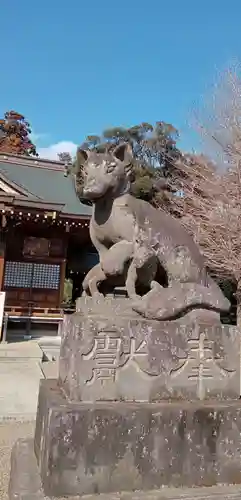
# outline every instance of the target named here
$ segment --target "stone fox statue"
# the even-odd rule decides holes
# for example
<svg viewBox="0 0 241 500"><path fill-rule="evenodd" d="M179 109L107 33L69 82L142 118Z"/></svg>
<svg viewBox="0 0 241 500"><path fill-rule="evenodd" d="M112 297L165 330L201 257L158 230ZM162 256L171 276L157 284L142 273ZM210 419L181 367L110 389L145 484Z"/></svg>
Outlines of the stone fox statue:
<svg viewBox="0 0 241 500"><path fill-rule="evenodd" d="M168 278L168 287L163 289L154 283L151 291L141 298L139 304L135 304L135 310L147 317L155 319L171 319L188 309L198 306L219 311L227 311L230 306L229 302L224 296L219 288L208 275L205 266L204 259L192 238L182 225L170 215L160 209L156 209L147 202L133 197L130 193L130 186L133 160L130 146L121 143L113 152L99 153L92 151L78 150L78 160L83 169L84 179L83 196L92 202L93 210L90 225L90 237L99 254L101 270L103 279L121 274L127 262L132 262L135 253L135 265L140 268L145 264L147 256L154 253ZM145 244L136 246L137 235L136 226L145 234ZM165 294L170 299L177 297L178 299L163 311L161 301L166 303ZM155 308L150 312L148 297L150 293ZM100 271L97 264L96 271Z"/></svg>
<svg viewBox="0 0 241 500"><path fill-rule="evenodd" d="M137 291L150 290L152 281L156 278L158 265L158 261L156 256L153 252L149 254L141 266L136 266L133 256L130 257L130 252L124 241L123 249L121 244L120 246L113 245L108 253L108 266L111 267L112 274L105 274L100 263L93 267L86 275L82 283L83 291L83 295L91 295L97 297L103 294L99 290L99 285L106 281L106 289L125 285L127 294L130 298L134 299L137 298ZM113 268L115 272L113 276Z"/></svg>

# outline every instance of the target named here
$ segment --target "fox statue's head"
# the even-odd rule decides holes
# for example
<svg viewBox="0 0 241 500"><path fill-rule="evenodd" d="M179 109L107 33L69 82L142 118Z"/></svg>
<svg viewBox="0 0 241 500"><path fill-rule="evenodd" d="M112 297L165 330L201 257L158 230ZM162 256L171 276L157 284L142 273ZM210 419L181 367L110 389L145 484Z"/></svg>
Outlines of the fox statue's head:
<svg viewBox="0 0 241 500"><path fill-rule="evenodd" d="M95 201L106 196L111 196L116 197L129 192L131 177L133 176L132 165L133 158L130 146L126 144L121 144L115 148L113 152L100 153L79 149L77 153L78 157L78 163L81 165L84 179L83 193L83 197L94 202Z"/></svg>

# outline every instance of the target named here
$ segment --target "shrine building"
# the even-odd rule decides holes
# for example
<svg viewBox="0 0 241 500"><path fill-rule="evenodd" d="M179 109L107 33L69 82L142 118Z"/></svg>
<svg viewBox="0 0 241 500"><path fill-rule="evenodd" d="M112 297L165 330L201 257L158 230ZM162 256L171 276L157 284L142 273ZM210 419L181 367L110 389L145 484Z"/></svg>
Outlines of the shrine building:
<svg viewBox="0 0 241 500"><path fill-rule="evenodd" d="M22 157L9 154L0 153L0 281L1 291L5 291L5 298L4 317L8 324L4 333L6 338L6 330L10 328L10 323L26 319L30 331L31 322L49 323L53 322L57 323L63 316L64 289L66 281L70 278L73 285L73 302L81 293L81 284L85 274L97 261L97 255L91 244L89 236L89 223L91 212L91 207L80 202L75 190L75 177L67 173L64 163L29 157Z"/></svg>

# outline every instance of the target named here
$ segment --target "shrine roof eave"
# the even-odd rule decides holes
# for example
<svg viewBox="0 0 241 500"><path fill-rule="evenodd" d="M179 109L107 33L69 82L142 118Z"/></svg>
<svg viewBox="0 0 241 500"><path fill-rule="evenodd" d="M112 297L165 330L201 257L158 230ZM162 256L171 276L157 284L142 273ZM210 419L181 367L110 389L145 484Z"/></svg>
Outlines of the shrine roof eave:
<svg viewBox="0 0 241 500"><path fill-rule="evenodd" d="M9 211L12 209L27 210L32 210L36 212L45 212L49 211L54 212L60 217L66 219L74 219L79 220L83 219L90 220L90 214L74 214L65 212L65 204L62 204L54 202L47 202L43 200L27 198L24 196L0 193L0 210L4 210Z"/></svg>
<svg viewBox="0 0 241 500"><path fill-rule="evenodd" d="M89 219L91 214L91 207L81 201L78 196L76 190L76 179L74 175L67 172L65 167L62 163L24 157L19 157L12 155L0 155L0 192L3 192L11 196L15 196L14 201L14 205L21 204L23 207L23 197L26 201L25 206L30 208L34 205L38 209L48 210L50 206L64 218Z"/></svg>

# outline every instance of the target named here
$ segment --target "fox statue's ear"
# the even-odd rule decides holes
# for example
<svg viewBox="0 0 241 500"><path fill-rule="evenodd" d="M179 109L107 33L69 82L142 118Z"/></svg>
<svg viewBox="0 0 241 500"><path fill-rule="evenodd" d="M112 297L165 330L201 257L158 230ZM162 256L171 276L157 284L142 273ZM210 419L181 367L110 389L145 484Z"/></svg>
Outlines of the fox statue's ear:
<svg viewBox="0 0 241 500"><path fill-rule="evenodd" d="M122 162L130 162L132 158L132 149L130 145L125 143L122 143L115 148L113 152L113 156L117 159Z"/></svg>
<svg viewBox="0 0 241 500"><path fill-rule="evenodd" d="M113 157L118 160L124 163L125 173L131 183L134 179L133 162L133 157L131 145L124 143L119 145L114 149L113 153Z"/></svg>
<svg viewBox="0 0 241 500"><path fill-rule="evenodd" d="M88 159L89 155L89 152L86 150L79 148L77 150L77 156L76 154L78 164L80 165L84 165Z"/></svg>

